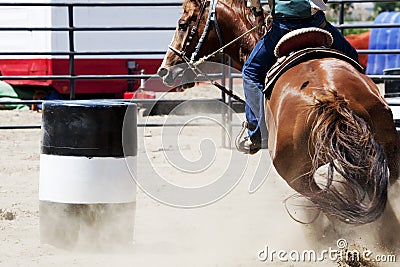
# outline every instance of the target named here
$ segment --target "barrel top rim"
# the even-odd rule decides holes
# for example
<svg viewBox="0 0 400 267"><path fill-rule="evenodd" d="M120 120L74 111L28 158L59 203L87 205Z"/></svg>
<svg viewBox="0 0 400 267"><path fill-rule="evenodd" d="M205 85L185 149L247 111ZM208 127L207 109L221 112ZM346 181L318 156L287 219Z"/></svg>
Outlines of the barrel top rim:
<svg viewBox="0 0 400 267"><path fill-rule="evenodd" d="M49 106L58 106L77 107L120 107L133 106L137 106L136 103L118 101L106 100L52 100L50 101L44 101L43 104L44 107Z"/></svg>

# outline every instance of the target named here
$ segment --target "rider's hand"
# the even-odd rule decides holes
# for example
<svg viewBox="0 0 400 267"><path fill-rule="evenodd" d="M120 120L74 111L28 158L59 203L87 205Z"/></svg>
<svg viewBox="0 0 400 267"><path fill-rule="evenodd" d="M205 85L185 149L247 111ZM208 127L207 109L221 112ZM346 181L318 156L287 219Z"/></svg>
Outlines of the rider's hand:
<svg viewBox="0 0 400 267"><path fill-rule="evenodd" d="M254 8L254 7L251 9L254 16L255 24L259 26L257 30L260 36L263 36L268 28L267 29L265 20L266 18L264 12L264 11L260 5L259 8Z"/></svg>

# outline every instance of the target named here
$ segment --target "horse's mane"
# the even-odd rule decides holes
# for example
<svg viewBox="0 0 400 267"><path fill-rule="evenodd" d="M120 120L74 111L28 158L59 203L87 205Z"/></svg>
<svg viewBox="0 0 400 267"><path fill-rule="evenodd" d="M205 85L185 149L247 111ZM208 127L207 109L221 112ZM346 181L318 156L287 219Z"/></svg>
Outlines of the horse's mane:
<svg viewBox="0 0 400 267"><path fill-rule="evenodd" d="M220 0L220 1L237 6L246 6L246 2L242 0ZM196 2L200 4L201 4L202 1L208 1L206 0L186 0L184 1L185 3L190 2Z"/></svg>
<svg viewBox="0 0 400 267"><path fill-rule="evenodd" d="M241 14L241 17L242 15L244 21L248 21L246 22L252 27L257 24L256 23L254 16L248 7L246 1L242 0L219 0L223 2L224 2L230 6L237 14ZM242 40L242 46L249 46L248 52L244 53L245 50L241 50L241 57L243 61L244 62L247 58L251 52L252 48L256 43L264 34L265 27L263 27L259 30L255 31L248 35L243 37Z"/></svg>
<svg viewBox="0 0 400 267"><path fill-rule="evenodd" d="M242 14L246 17L245 15L247 11L248 12L247 8L246 1L242 0L222 0L222 2L225 2L230 5L232 9L236 10L237 12Z"/></svg>
<svg viewBox="0 0 400 267"><path fill-rule="evenodd" d="M222 0L222 1L227 3L231 5L232 6L244 9L246 6L246 1L240 0Z"/></svg>
<svg viewBox="0 0 400 267"><path fill-rule="evenodd" d="M240 13L245 14L246 12L246 1L242 0L220 0L218 1L224 2L230 6L233 9L237 11L240 11ZM204 1L208 1L206 0L186 0L183 2L183 6L184 6L192 2L198 6L201 6L201 3Z"/></svg>

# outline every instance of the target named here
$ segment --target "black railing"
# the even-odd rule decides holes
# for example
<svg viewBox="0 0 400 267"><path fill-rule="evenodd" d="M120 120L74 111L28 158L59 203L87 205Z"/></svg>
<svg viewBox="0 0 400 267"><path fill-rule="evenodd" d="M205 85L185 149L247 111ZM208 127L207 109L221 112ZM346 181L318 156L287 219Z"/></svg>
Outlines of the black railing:
<svg viewBox="0 0 400 267"><path fill-rule="evenodd" d="M122 79L129 80L141 78L136 75L77 75L75 69L75 56L118 55L158 55L165 54L166 51L76 51L75 46L75 32L117 31L173 31L176 27L166 26L124 26L88 27L76 26L74 22L74 10L78 7L179 7L183 2L167 2L119 3L69 3L65 2L55 3L14 3L10 2L8 3L0 3L0 7L19 7L23 6L32 7L52 7L67 8L68 26L62 27L0 27L0 31L45 31L68 32L68 41L69 51L39 52L35 51L27 52L0 52L1 56L19 55L28 56L40 55L63 56L68 56L69 60L69 75L27 76L5 76L1 79L8 80L66 80L70 81L70 100L75 98L75 80L112 79ZM394 1L371 0L330 0L329 3L335 3L340 5L340 9L337 28L341 30L353 28L400 28L400 24L345 23L344 17L345 13L344 10L346 3L362 3L385 2L392 2ZM382 50L371 50L357 50L361 54L400 54L400 49ZM387 79L398 79L397 75L386 76L386 75L377 75L371 77L380 81ZM265 5L268 1L262 1ZM153 73L148 77L154 77Z"/></svg>
<svg viewBox="0 0 400 267"><path fill-rule="evenodd" d="M0 52L0 56L20 55L25 56L47 55L56 56L67 56L69 60L69 75L19 76L1 76L5 80L66 80L70 82L70 99L75 99L75 81L80 80L127 80L144 79L154 77L154 74L140 75L129 74L125 75L76 75L75 62L75 56L93 56L100 55L105 56L110 55L161 55L166 53L166 50L160 51L76 51L75 42L75 32L121 31L133 32L131 31L171 31L171 37L176 27L168 26L106 26L102 27L92 26L79 26L75 25L74 16L75 9L79 7L178 7L183 3L181 2L172 2L124 3L49 3L0 3L0 7L18 7L22 6L31 7L55 7L67 9L67 21L66 26L50 27L40 27L36 26L28 27L2 27L0 24L0 31L43 31L68 32L68 51L60 51L40 52L36 51L22 52ZM346 3L362 3L385 2L394 2L392 1L370 0L329 0L329 3L335 3L340 4L340 10L337 27L341 30L353 28L365 28L369 29L376 28L387 28L400 27L400 24L345 23L344 14L344 8ZM400 49L382 50L368 50L357 50L361 54L400 54ZM381 82L387 79L394 80L400 80L400 75L383 75L370 75L374 80ZM229 89L233 91L231 79L235 78L240 78L242 75L234 74L229 74ZM229 97L226 102L226 97L223 93L221 100L231 105L232 101ZM261 1L265 4L268 1ZM0 104L4 102L0 101Z"/></svg>
<svg viewBox="0 0 400 267"><path fill-rule="evenodd" d="M165 54L167 51L100 51L96 52L88 51L75 51L75 32L117 31L173 31L176 27L160 26L123 26L87 27L80 27L75 25L74 18L74 12L76 7L179 7L183 2L174 2L164 3L160 2L136 3L61 3L31 3L27 2L23 3L9 3L0 3L0 7L54 7L67 8L68 26L64 27L0 27L0 31L40 31L63 32L68 32L68 43L69 51L63 52L38 52L34 51L30 52L0 52L0 55L6 56L9 55L23 55L28 56L37 55L68 56L69 60L69 75L27 76L3 76L2 80L68 80L70 83L70 99L75 99L75 81L79 79L83 80L94 79L115 79L132 80L145 77L139 77L136 75L77 75L75 69L75 56L116 55L156 55ZM154 77L153 74L148 77Z"/></svg>

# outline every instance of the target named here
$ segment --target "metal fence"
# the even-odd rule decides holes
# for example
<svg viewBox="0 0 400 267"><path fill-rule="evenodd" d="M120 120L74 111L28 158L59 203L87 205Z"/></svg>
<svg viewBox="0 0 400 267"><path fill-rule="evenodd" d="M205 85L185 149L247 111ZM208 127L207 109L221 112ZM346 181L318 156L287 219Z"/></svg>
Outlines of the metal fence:
<svg viewBox="0 0 400 267"><path fill-rule="evenodd" d="M168 3L158 3L156 2L150 3L71 3L11 3L0 3L0 7L19 7L23 6L30 7L49 7L66 8L68 20L66 27L0 27L0 31L41 31L64 32L68 32L68 43L69 51L65 52L14 52L5 53L0 52L0 55L38 55L65 56L69 56L69 75L29 76L3 76L2 80L66 80L70 81L70 99L75 99L75 80L104 79L115 79L128 80L144 78L149 78L154 75L76 75L75 68L75 56L80 55L92 56L99 55L150 55L165 54L166 51L130 51L126 52L118 51L95 52L75 51L75 32L82 32L107 31L173 31L176 27L117 27L113 26L107 27L76 27L74 19L74 12L76 8L81 7L155 7L179 6L183 3L174 2Z"/></svg>
<svg viewBox="0 0 400 267"><path fill-rule="evenodd" d="M74 16L75 9L79 7L175 7L180 6L182 2L129 3L125 2L121 3L107 3L103 2L91 3L16 3L12 2L6 3L2 2L0 7L15 7L19 6L46 7L50 6L54 7L67 9L68 18L66 27L2 27L0 24L0 31L47 31L68 32L68 51L62 52L39 52L35 51L23 52L0 52L0 56L20 55L31 56L40 55L63 56L68 56L69 62L69 75L28 76L2 76L2 80L66 80L70 81L70 99L75 99L75 82L78 80L89 80L93 79L106 80L114 79L125 80L130 80L154 77L154 74L140 75L131 74L123 75L77 75L75 69L75 56L93 56L100 55L105 56L110 55L158 55L165 54L167 51L100 51L96 52L90 51L76 51L75 46L75 32L82 32L107 31L170 31L174 31L175 27L162 26L146 27L137 26L115 27L117 26L101 27L94 26L86 27L79 27L75 25ZM329 3L335 3L340 5L340 14L338 20L337 28L341 30L353 28L364 28L368 29L377 28L387 28L400 27L400 24L383 24L363 23L346 23L344 17L345 12L344 8L346 3L362 3L385 2L394 2L392 1L370 0L329 0ZM371 50L357 50L361 54L400 54L400 49L388 50ZM394 80L400 80L400 75L385 75L371 75L370 77L377 82L381 82L387 79ZM229 75L229 89L233 91L233 78L240 78L240 75ZM217 101L223 101L230 105L234 102L231 98L222 94L222 98ZM40 101L23 101L19 103L33 104L42 102ZM9 102L0 101L0 104L6 104ZM140 100L134 100L142 104L144 103ZM225 76L221 81L225 82ZM268 1L261 1L265 4Z"/></svg>
<svg viewBox="0 0 400 267"><path fill-rule="evenodd" d="M75 60L76 56L85 56L140 55L164 55L167 50L156 51L76 51L75 46L75 33L80 32L91 32L124 31L128 32L141 31L171 31L171 37L176 27L166 26L112 26L102 27L96 26L84 27L76 25L74 19L75 10L80 7L178 7L182 5L182 2L125 3L106 3L102 2L92 3L31 3L27 2L23 3L8 3L0 3L0 7L54 7L67 9L67 25L63 27L5 27L0 24L0 31L37 31L68 32L68 51L62 52L39 52L35 51L23 52L0 52L0 56L68 56L69 64L69 75L45 75L40 76L36 75L19 76L1 76L1 80L66 80L70 82L70 92L69 97L71 100L75 99L75 82L78 80L122 80L132 81L133 80L153 78L156 74L148 74L106 75L77 75L75 69ZM115 101L127 101L137 103L139 107L164 110L176 106L186 100L161 100L139 99L127 100L115 99ZM217 102L226 102L226 97L223 93L220 99L201 99L193 101L204 106L215 104ZM38 129L41 125L0 125L0 129ZM44 102L43 100L24 100L17 103L19 104L38 105ZM138 124L139 127L145 126L147 127L170 126L162 124ZM222 71L219 76L222 80L223 85L225 86L225 72ZM0 104L4 105L15 104L15 101L0 101ZM226 123L227 117L225 113L222 120ZM232 104L229 98L229 104L232 108ZM165 108L158 108L163 105ZM196 126L191 123L190 126Z"/></svg>
<svg viewBox="0 0 400 267"><path fill-rule="evenodd" d="M363 29L386 28L400 28L400 23L386 24L376 24L372 22L364 23L345 23L345 4L364 3L393 3L393 1L371 0L329 0L329 4L330 3L339 5L339 12L338 23L336 27L343 32L345 28L346 29ZM400 54L400 49L376 49L372 50L368 49L362 49L356 51L360 54ZM385 75L367 75L371 78L376 82L382 82L386 80L400 80L400 75Z"/></svg>

